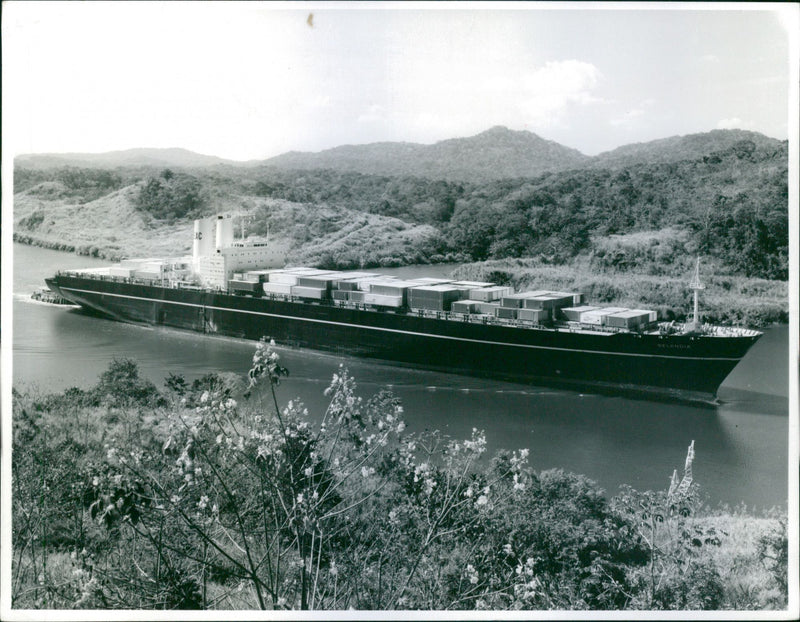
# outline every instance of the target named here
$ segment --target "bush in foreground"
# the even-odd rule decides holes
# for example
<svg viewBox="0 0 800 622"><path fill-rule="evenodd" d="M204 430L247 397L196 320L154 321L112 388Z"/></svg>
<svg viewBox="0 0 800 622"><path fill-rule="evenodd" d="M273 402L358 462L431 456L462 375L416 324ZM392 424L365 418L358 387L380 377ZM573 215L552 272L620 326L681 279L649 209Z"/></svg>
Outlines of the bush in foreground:
<svg viewBox="0 0 800 622"><path fill-rule="evenodd" d="M692 475L692 447L683 474L667 491L641 493L627 487L610 502L591 479L557 470L534 472L527 463L528 451L500 452L489 461L482 431L460 442L437 433L411 434L405 430L401 403L385 390L365 400L345 368L339 368L326 392L329 402L326 411L312 418L298 399L280 407L277 388L286 374L271 343L260 342L243 396L234 378L211 374L191 384L171 374L163 394L139 377L134 363L116 360L95 389L42 398L15 394L13 476L14 525L13 606L38 608L245 609L721 609L744 601L732 598L719 552L727 546L725 531L696 517L699 505ZM749 607L785 607L785 532L767 530L751 557L768 565L759 585L749 583L752 592L772 591L772 599L751 598Z"/></svg>

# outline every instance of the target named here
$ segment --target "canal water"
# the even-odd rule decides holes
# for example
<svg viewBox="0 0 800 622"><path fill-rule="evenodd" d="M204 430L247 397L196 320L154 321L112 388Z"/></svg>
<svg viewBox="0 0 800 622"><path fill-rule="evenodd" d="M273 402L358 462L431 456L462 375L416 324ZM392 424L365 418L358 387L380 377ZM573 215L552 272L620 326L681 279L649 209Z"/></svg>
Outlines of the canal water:
<svg viewBox="0 0 800 622"><path fill-rule="evenodd" d="M341 362L345 364L358 382L360 393L366 397L388 386L402 399L409 431L436 429L457 438L468 437L473 427L485 430L490 450L529 448L531 465L536 469L558 468L587 475L613 495L624 482L642 490L666 488L674 468L682 469L687 446L695 440L694 474L712 506L745 504L750 508L786 507L788 492L788 326L771 327L728 378L718 392L723 404L713 408L553 389L418 370L312 351L278 348L291 375L278 389L284 402L299 396L312 414L325 408L324 389ZM168 372L179 373L191 380L211 371L247 372L254 348L253 342L160 328L134 326L91 317L73 309L29 301L29 293L44 285L43 279L59 269L108 265L99 260L14 243L13 380L15 388L51 392L73 386L90 387L115 357L130 357L139 362L140 370L160 387ZM435 275L435 270L424 268L425 274Z"/></svg>

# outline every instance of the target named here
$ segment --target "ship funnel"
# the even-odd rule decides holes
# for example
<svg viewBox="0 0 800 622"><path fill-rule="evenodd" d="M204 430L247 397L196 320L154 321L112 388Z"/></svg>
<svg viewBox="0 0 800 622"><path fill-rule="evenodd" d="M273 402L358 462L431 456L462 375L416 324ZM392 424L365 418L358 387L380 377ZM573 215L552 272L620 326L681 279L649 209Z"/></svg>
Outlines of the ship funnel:
<svg viewBox="0 0 800 622"><path fill-rule="evenodd" d="M218 251L222 249L231 247L233 244L233 220L229 217L218 216L216 223L216 248Z"/></svg>
<svg viewBox="0 0 800 622"><path fill-rule="evenodd" d="M214 246L214 223L213 219L207 219L194 220L193 258L196 265L200 257L212 255Z"/></svg>

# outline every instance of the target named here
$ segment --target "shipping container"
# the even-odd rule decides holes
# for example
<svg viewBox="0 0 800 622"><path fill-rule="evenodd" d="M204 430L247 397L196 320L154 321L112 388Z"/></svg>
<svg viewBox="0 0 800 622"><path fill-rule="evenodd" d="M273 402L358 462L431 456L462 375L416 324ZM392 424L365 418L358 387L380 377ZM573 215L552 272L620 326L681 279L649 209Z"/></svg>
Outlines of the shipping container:
<svg viewBox="0 0 800 622"><path fill-rule="evenodd" d="M551 317L551 311L548 309L530 309L524 308L518 310L517 319L531 321L537 323L542 323L550 321Z"/></svg>
<svg viewBox="0 0 800 622"><path fill-rule="evenodd" d="M478 313L492 315L496 315L496 311L499 307L499 303L495 302L479 302L477 309Z"/></svg>
<svg viewBox="0 0 800 622"><path fill-rule="evenodd" d="M371 287L372 283L383 283L389 281L396 280L389 277L377 276L379 277L372 277L358 278L353 280L356 284L358 289L362 291L369 292ZM340 284L346 282L350 282L348 281L340 281Z"/></svg>
<svg viewBox="0 0 800 622"><path fill-rule="evenodd" d="M501 306L496 309L496 317L504 319L517 319L519 309L509 307Z"/></svg>
<svg viewBox="0 0 800 622"><path fill-rule="evenodd" d="M471 289L469 294L469 298L475 300L479 300L484 302L488 302L501 300L504 296L509 296L513 294L513 288L505 286L490 286L490 287Z"/></svg>
<svg viewBox="0 0 800 622"><path fill-rule="evenodd" d="M278 284L291 285L293 286L297 284L298 275L287 272L275 272L269 274L269 283L274 283Z"/></svg>
<svg viewBox="0 0 800 622"><path fill-rule="evenodd" d="M453 301L450 309L454 313L470 314L478 312L478 305L481 305L480 301L467 300Z"/></svg>
<svg viewBox="0 0 800 622"><path fill-rule="evenodd" d="M301 298L320 300L326 298L327 298L327 290L320 288L299 286L299 284L291 287L291 295Z"/></svg>
<svg viewBox="0 0 800 622"><path fill-rule="evenodd" d="M357 303L364 303L365 296L367 295L367 292L358 290L356 291L352 291L348 292L349 301Z"/></svg>
<svg viewBox="0 0 800 622"><path fill-rule="evenodd" d="M417 284L412 281L384 279L382 280L375 280L371 282L369 291L374 294L395 296L404 295L407 290L413 287Z"/></svg>
<svg viewBox="0 0 800 622"><path fill-rule="evenodd" d="M521 308L524 306L525 294L510 294L512 295L503 296L501 299L501 307L508 308Z"/></svg>
<svg viewBox="0 0 800 622"><path fill-rule="evenodd" d="M658 318L658 312L653 310L638 309L634 309L633 312L647 314L647 318L646 323L650 323L657 322Z"/></svg>
<svg viewBox="0 0 800 622"><path fill-rule="evenodd" d="M538 292L524 292L525 296L523 306L532 309L557 309L574 306L581 295L572 293L562 292L554 292L550 291L546 292L536 291Z"/></svg>
<svg viewBox="0 0 800 622"><path fill-rule="evenodd" d="M358 289L358 281L369 278L375 278L381 276L376 273L356 271L345 271L339 273L333 284L333 287L349 291ZM340 286L343 283L347 283L345 287Z"/></svg>
<svg viewBox="0 0 800 622"><path fill-rule="evenodd" d="M599 307L593 306L579 306L577 307L572 307L562 308L561 311L565 317L569 321L574 321L578 322L581 318L581 314L586 312L593 311L599 309Z"/></svg>
<svg viewBox="0 0 800 622"><path fill-rule="evenodd" d="M343 291L354 291L359 289L357 280L339 280L336 284L336 289Z"/></svg>
<svg viewBox="0 0 800 622"><path fill-rule="evenodd" d="M558 308L560 302L566 303L565 299L545 295L543 296L535 296L527 297L522 300L522 307L533 310L546 309L550 310Z"/></svg>
<svg viewBox="0 0 800 622"><path fill-rule="evenodd" d="M297 286L312 287L323 289L330 290L334 281L336 280L336 276L324 275L316 275L312 276L299 276L297 280Z"/></svg>
<svg viewBox="0 0 800 622"><path fill-rule="evenodd" d="M607 326L618 328L635 329L648 324L651 322L650 318L655 312L648 310L629 310L605 316L604 321Z"/></svg>
<svg viewBox="0 0 800 622"><path fill-rule="evenodd" d="M266 294L290 295L292 286L288 284L267 282L261 285L263 290Z"/></svg>
<svg viewBox="0 0 800 622"><path fill-rule="evenodd" d="M408 280L417 284L426 286L435 285L450 284L452 283L452 279L432 277L421 277Z"/></svg>
<svg viewBox="0 0 800 622"><path fill-rule="evenodd" d="M467 287L471 289L484 288L495 286L495 283L490 282L468 281L453 281L450 285L461 287Z"/></svg>
<svg viewBox="0 0 800 622"><path fill-rule="evenodd" d="M349 296L351 292L344 290L335 289L331 291L332 297L334 300L343 301L347 301L350 299Z"/></svg>
<svg viewBox="0 0 800 622"><path fill-rule="evenodd" d="M411 308L439 311L449 311L453 302L460 300L468 294L468 290L460 289L451 285L443 284L439 285L423 286L414 287L408 291L408 303Z"/></svg>
<svg viewBox="0 0 800 622"><path fill-rule="evenodd" d="M241 280L245 280L258 282L262 283L267 282L269 277L270 271L266 270L252 270L243 272L243 276Z"/></svg>
<svg viewBox="0 0 800 622"><path fill-rule="evenodd" d="M580 317L580 322L584 324L595 325L599 326L604 324L604 318L609 315L620 312L627 311L627 308L617 307L608 307L594 310L582 313Z"/></svg>
<svg viewBox="0 0 800 622"><path fill-rule="evenodd" d="M236 280L232 279L228 281L228 288L238 292L259 293L262 291L262 285L256 281Z"/></svg>
<svg viewBox="0 0 800 622"><path fill-rule="evenodd" d="M135 270L132 277L145 280L159 280L162 278L162 274L158 271L140 270Z"/></svg>
<svg viewBox="0 0 800 622"><path fill-rule="evenodd" d="M398 296L377 294L375 293L364 293L364 303L377 306L390 307L398 308L403 306L403 296L399 295Z"/></svg>

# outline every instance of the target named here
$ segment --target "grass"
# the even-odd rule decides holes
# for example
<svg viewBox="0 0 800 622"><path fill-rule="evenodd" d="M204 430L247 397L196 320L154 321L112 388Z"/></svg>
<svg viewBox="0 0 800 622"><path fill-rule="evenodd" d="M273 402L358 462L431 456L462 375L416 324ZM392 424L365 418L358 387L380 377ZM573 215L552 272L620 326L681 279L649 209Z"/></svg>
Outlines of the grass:
<svg viewBox="0 0 800 622"><path fill-rule="evenodd" d="M705 528L713 527L717 533L722 535L720 547L707 547L706 554L717 569L725 587L725 602L729 608L745 610L770 609L781 609L786 607L786 593L782 594L769 569L761 558L759 552L759 539L779 529L779 519L766 516L760 517L749 515L741 511L719 510L693 520Z"/></svg>

